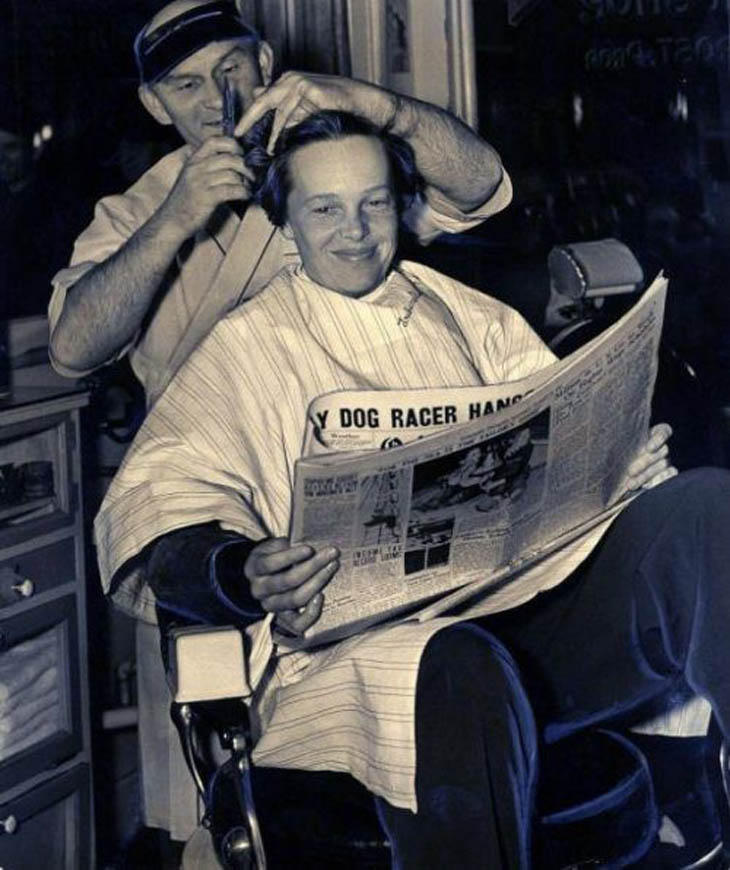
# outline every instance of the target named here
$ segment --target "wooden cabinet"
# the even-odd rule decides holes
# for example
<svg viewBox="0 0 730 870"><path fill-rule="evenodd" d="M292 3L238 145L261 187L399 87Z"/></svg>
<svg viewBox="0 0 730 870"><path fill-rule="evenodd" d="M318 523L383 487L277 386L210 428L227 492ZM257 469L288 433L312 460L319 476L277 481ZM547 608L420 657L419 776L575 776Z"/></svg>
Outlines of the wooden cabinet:
<svg viewBox="0 0 730 870"><path fill-rule="evenodd" d="M89 732L83 520L82 516L79 413L88 400L85 391L70 386L59 388L22 388L0 401L0 870L26 870L31 867L65 870L86 870L94 865Z"/></svg>

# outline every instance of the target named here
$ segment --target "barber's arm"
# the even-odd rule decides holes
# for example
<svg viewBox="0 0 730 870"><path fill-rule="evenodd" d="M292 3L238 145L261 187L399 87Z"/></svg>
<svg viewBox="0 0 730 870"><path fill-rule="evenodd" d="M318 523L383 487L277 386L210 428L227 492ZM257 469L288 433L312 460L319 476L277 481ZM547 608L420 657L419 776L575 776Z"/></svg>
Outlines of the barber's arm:
<svg viewBox="0 0 730 870"><path fill-rule="evenodd" d="M249 193L247 176L251 174L244 164L240 145L231 138L213 137L205 142L187 159L173 188L158 209L114 254L85 273L68 289L63 309L51 335L50 348L53 360L66 370L86 372L112 360L132 340L139 329L165 276L182 244L206 223L217 206L226 201L248 199Z"/></svg>
<svg viewBox="0 0 730 870"><path fill-rule="evenodd" d="M259 91L256 100L239 121L234 135L241 136L269 110L276 110L270 141L270 148L283 128L297 123L310 114L322 109L333 109L349 111L366 117L376 125L404 138L414 150L419 171L428 185L438 190L464 213L476 209L490 199L499 186L503 173L501 161L496 151L455 116L435 106L361 81L333 76L290 72L283 75L272 85Z"/></svg>
<svg viewBox="0 0 730 870"><path fill-rule="evenodd" d="M160 606L173 614L197 622L216 624L231 622L240 625L257 620L269 612L276 613L278 626L298 635L318 619L323 603L321 591L337 570L339 556L334 549L317 552L307 545L290 546L285 538L270 538L257 543L241 535L222 530L213 522L180 529L162 536L153 546L147 566L148 581Z"/></svg>

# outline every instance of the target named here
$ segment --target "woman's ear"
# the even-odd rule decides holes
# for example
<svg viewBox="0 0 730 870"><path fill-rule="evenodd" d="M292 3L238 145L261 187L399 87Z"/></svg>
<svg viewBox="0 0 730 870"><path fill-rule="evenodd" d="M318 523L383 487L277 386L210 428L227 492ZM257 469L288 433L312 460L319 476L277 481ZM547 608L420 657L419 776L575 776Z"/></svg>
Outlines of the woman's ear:
<svg viewBox="0 0 730 870"><path fill-rule="evenodd" d="M285 238L289 240L294 240L294 234L288 222L281 227L281 231Z"/></svg>
<svg viewBox="0 0 730 870"><path fill-rule="evenodd" d="M274 65L274 55L271 47L266 41L260 41L258 49L258 60L261 73L262 83L267 86L271 83Z"/></svg>
<svg viewBox="0 0 730 870"><path fill-rule="evenodd" d="M173 121L167 111L163 103L149 85L143 84L138 87L138 96L143 105L156 121L162 125L172 125Z"/></svg>

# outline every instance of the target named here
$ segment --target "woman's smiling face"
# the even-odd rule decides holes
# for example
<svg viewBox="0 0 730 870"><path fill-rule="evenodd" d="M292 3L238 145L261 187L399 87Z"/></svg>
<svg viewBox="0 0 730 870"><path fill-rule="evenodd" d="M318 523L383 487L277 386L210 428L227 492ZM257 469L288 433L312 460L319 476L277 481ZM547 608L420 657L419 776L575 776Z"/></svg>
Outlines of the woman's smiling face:
<svg viewBox="0 0 730 870"><path fill-rule="evenodd" d="M352 135L339 139L309 143L296 150L289 158L288 171L292 186L287 199L285 232L295 240L306 272L316 282L336 292L356 297L367 293L380 284L387 274L396 251L398 236L398 214L389 163L384 146L375 136Z"/></svg>

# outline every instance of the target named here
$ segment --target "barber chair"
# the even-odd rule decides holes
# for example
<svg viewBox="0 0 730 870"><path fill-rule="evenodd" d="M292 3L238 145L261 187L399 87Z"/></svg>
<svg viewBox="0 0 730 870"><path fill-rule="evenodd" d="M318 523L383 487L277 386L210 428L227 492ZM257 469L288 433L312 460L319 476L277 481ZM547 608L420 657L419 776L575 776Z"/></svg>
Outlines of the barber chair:
<svg viewBox="0 0 730 870"><path fill-rule="evenodd" d="M727 752L711 722L708 704L681 692L666 701L667 710L644 711L631 721L585 731L543 747L534 834L534 866L540 870L628 867L651 868L728 868L730 860L722 845L730 842L727 814L730 780ZM228 870L264 870L268 868L390 868L390 848L377 820L370 794L345 774L258 769L251 764L252 738L247 716L242 636L235 628L195 628L173 630L169 637L169 669L174 700L171 710L193 778L205 805L204 825L208 827L220 865ZM616 239L558 246L549 255L550 295L545 326L553 350L562 357L584 343L620 316L643 287L644 273L630 250ZM682 434L682 423L663 413L662 393L682 389L692 400L694 431L703 396L691 368L665 347L660 365L656 419L667 419ZM686 453L674 461L680 468L695 465L694 456ZM224 761L209 750L211 734L215 732Z"/></svg>
<svg viewBox="0 0 730 870"><path fill-rule="evenodd" d="M600 333L625 312L645 286L643 270L630 249L619 240L609 239L560 245L553 248L548 257L550 295L545 314L545 329L551 349L562 359ZM721 752L720 769L727 792L727 761L725 751L712 728L709 704L685 691L662 711L650 711L632 723L629 731L632 742L654 761L652 768L670 773L664 777L674 783L658 797L660 803L677 815L712 816L712 808L697 806L697 785L703 778L707 765L700 759L708 753ZM691 365L663 340L659 355L659 367L652 411L654 420L670 422L673 429L671 451L674 464L681 470L705 464L727 465L723 442L721 417ZM706 861L721 861L720 824L727 826L727 813L723 811L700 836L706 843L719 842L705 855ZM656 864L645 861L641 866L676 866L660 856ZM677 769L680 758L689 777L683 780ZM716 793L715 797L723 806L726 800ZM725 829L724 838L728 843L728 833Z"/></svg>
<svg viewBox="0 0 730 870"><path fill-rule="evenodd" d="M371 795L348 775L267 768L259 770L251 764L252 739L245 697L249 694L244 666L242 633L231 627L175 628L168 634L168 671L173 698L171 715L180 735L184 754L205 809L203 824L209 831L220 865L227 870L260 870L295 867L299 870L362 870L383 870L390 867L390 849L376 816Z"/></svg>
<svg viewBox="0 0 730 870"><path fill-rule="evenodd" d="M390 847L376 819L372 797L346 774L256 768L250 761L253 744L245 700L248 692L243 663L243 640L239 631L233 627L191 628L176 629L169 635L169 671L174 700L170 711L180 734L185 756L205 807L203 825L208 829L220 866L226 870L269 870L296 867L300 870L383 870L390 867ZM543 870L577 870L581 868L727 868L718 807L725 802L730 781L727 754L716 735L708 739L683 739L658 746L681 775L675 788L658 790L647 759L659 756L654 737L637 737L629 732L595 728L543 747L534 836L534 866ZM691 836L675 822L688 819L692 828ZM212 734L217 735L218 749L211 749Z"/></svg>

